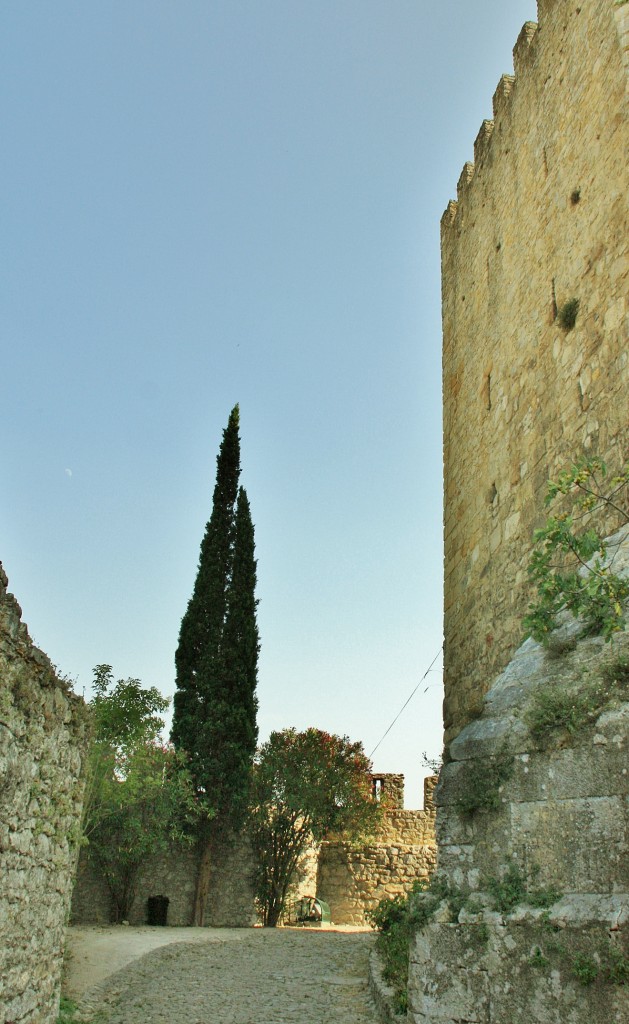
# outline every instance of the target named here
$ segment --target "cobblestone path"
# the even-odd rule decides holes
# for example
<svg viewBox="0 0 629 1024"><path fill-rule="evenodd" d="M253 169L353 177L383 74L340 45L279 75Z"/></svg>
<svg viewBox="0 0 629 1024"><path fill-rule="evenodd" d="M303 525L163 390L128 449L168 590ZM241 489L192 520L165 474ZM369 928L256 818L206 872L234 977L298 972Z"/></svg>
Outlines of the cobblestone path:
<svg viewBox="0 0 629 1024"><path fill-rule="evenodd" d="M378 1024L379 1018L368 991L368 957L373 944L372 934L257 929L236 942L174 943L142 956L85 994L79 1006L82 1014L98 1011L98 1021L104 1024Z"/></svg>

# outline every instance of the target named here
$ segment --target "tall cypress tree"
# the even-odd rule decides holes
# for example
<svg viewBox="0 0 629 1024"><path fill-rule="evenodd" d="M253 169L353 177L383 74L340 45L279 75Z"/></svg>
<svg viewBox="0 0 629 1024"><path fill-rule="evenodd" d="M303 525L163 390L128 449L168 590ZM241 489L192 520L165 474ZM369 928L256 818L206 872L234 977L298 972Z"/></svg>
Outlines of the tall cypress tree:
<svg viewBox="0 0 629 1024"><path fill-rule="evenodd" d="M221 797L217 814L227 817L233 827L239 827L245 815L249 790L250 772L257 741L257 711L258 703L256 695L259 640L256 618L257 601L255 597L256 571L254 532L248 499L244 488L240 488L236 508L234 550L231 580L228 590L226 614L221 655L222 686L217 694L217 703L222 705L213 716L213 733L216 743L224 752L222 769L215 761L214 792Z"/></svg>
<svg viewBox="0 0 629 1024"><path fill-rule="evenodd" d="M256 619L254 534L246 492L238 487L240 465L239 410L236 405L229 417L217 459L217 472L211 516L202 542L196 581L181 627L176 657L176 688L171 738L176 747L187 751L198 794L214 817L200 835L201 848L193 924L202 924L208 889L212 844L217 834L240 828L246 811L251 766L257 739L256 711L257 664L259 645Z"/></svg>

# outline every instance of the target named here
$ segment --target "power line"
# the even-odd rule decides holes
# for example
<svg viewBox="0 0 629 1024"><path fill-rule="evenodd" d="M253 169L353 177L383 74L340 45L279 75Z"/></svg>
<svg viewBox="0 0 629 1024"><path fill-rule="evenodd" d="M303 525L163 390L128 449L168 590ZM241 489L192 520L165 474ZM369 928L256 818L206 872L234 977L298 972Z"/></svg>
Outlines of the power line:
<svg viewBox="0 0 629 1024"><path fill-rule="evenodd" d="M374 748L369 757L370 761L374 754L393 727L425 679L432 669L435 663L443 651L443 645L437 653L406 701ZM424 693L431 687L427 686Z"/></svg>

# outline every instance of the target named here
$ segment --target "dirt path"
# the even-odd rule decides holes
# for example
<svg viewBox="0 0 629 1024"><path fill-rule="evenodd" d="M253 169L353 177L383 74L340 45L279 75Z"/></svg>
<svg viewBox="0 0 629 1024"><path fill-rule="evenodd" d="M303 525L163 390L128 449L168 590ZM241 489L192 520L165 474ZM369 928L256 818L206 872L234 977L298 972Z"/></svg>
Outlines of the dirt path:
<svg viewBox="0 0 629 1024"><path fill-rule="evenodd" d="M373 933L280 929L117 929L70 929L66 992L79 1000L81 1014L98 1013L103 1024L378 1024L379 1019L367 988L369 953L373 944Z"/></svg>

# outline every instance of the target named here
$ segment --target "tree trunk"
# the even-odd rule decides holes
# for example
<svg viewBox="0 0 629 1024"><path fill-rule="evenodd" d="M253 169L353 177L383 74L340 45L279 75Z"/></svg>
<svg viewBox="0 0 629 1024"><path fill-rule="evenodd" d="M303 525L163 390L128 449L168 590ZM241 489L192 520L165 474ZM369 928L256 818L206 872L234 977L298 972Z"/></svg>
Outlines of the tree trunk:
<svg viewBox="0 0 629 1024"><path fill-rule="evenodd" d="M281 915L282 907L280 902L274 899L270 904L267 909L264 926L273 928L276 927Z"/></svg>
<svg viewBox="0 0 629 1024"><path fill-rule="evenodd" d="M212 843L210 838L204 838L202 843L198 866L193 910L191 926L204 927L205 910L209 889L211 866Z"/></svg>

